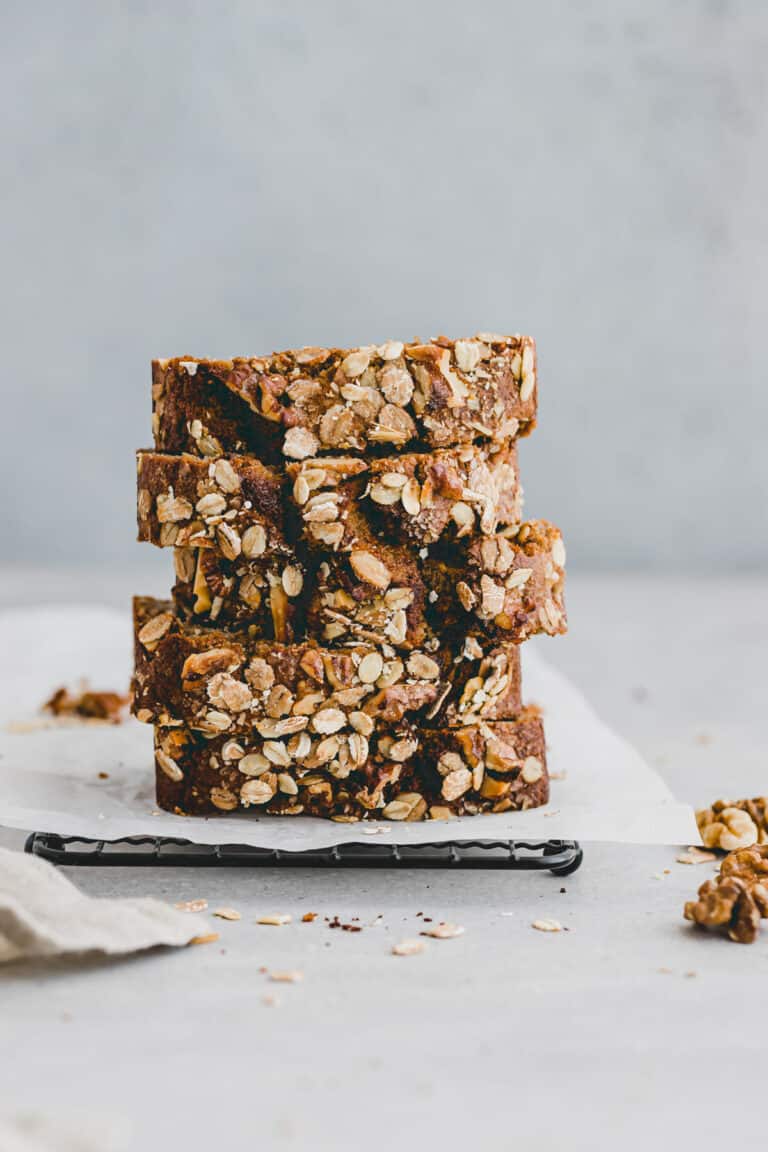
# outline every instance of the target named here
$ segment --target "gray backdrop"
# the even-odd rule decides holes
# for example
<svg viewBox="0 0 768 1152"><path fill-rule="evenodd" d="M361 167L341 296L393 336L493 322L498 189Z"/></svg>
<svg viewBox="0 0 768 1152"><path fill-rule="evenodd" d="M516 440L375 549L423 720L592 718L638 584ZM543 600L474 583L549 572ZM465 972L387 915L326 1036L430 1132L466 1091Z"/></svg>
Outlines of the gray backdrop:
<svg viewBox="0 0 768 1152"><path fill-rule="evenodd" d="M717 569L763 565L768 559L765 502L768 487L766 346L766 224L768 8L752 0L553 2L278 2L243 0L201 3L20 1L5 8L0 74L3 114L1 512L3 558L32 562L141 564L141 547L134 543L134 449L150 440L149 359L154 355L245 355L303 343L356 343L484 329L532 332L540 341L541 425L522 452L529 511L561 522L577 565Z"/></svg>

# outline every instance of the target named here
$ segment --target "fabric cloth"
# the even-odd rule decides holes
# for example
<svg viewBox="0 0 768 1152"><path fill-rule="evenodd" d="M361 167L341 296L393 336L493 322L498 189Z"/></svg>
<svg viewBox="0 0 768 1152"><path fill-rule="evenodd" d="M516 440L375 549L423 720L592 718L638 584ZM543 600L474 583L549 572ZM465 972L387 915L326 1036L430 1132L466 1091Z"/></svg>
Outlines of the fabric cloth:
<svg viewBox="0 0 768 1152"><path fill-rule="evenodd" d="M34 856L0 848L0 962L86 953L100 953L111 957L160 946L182 946L209 930L209 925L197 915L193 917L152 898L118 899L93 898L84 894L50 863Z"/></svg>

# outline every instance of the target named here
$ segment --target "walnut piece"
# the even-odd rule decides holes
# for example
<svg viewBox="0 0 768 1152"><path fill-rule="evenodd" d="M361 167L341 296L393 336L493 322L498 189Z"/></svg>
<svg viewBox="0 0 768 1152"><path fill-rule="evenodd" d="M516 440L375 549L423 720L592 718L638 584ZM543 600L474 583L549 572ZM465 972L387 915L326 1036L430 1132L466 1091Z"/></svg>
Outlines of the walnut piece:
<svg viewBox="0 0 768 1152"><path fill-rule="evenodd" d="M758 936L760 918L768 918L768 845L754 845L731 852L722 862L719 874L700 886L697 900L687 902L684 909L685 918L700 926L724 928L733 942L752 943Z"/></svg>
<svg viewBox="0 0 768 1152"><path fill-rule="evenodd" d="M752 799L730 800L717 800L709 808L696 811L696 819L703 843L709 848L732 851L755 844L764 844L768 842L768 797L757 797Z"/></svg>

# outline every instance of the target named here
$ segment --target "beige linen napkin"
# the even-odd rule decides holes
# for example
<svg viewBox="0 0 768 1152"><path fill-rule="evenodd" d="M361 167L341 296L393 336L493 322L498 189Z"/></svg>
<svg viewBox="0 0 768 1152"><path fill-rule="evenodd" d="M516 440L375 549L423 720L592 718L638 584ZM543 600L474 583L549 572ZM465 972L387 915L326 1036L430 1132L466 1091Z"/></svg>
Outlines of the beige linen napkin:
<svg viewBox="0 0 768 1152"><path fill-rule="evenodd" d="M193 917L152 898L126 899L99 899L85 896L51 864L31 855L0 849L0 962L83 953L118 955L144 950L160 945L182 946L209 930L208 924L197 915Z"/></svg>

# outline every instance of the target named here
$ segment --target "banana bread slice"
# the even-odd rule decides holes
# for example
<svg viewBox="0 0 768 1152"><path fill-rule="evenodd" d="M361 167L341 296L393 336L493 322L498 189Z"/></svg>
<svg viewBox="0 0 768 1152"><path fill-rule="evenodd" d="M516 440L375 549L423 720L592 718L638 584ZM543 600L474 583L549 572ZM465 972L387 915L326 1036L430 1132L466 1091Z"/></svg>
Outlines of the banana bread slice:
<svg viewBox="0 0 768 1152"><path fill-rule="evenodd" d="M245 808L258 814L311 815L352 822L372 818L409 821L524 809L547 804L549 793L543 726L537 710L529 707L516 720L421 732L407 725L380 731L370 739L356 732L333 741L333 755L320 755L306 732L292 736L279 756L272 750L266 756L262 744L221 734L210 736L185 726L155 728L156 787L159 806L185 815L206 815Z"/></svg>
<svg viewBox="0 0 768 1152"><path fill-rule="evenodd" d="M263 357L212 360L183 357L153 361L153 431L157 449L171 453L192 452L203 456L255 452L266 460L307 458L323 451L374 451L420 444L430 449L482 439L501 441L530 432L535 426L537 399L535 343L530 337L479 334L475 338L404 343L397 341L351 349L304 348Z"/></svg>
<svg viewBox="0 0 768 1152"><path fill-rule="evenodd" d="M244 633L205 628L180 620L169 602L137 597L134 602L135 657L132 708L141 721L159 724L184 724L206 732L259 733L266 739L275 740L306 730L313 738L343 731L371 734L378 720L391 724L410 719L433 725L464 725L474 721L504 719L517 714L521 706L520 661L516 645L481 644L470 636L432 652L416 650L398 656L392 647L354 641L341 648L323 648L311 641L289 645L264 641Z"/></svg>

